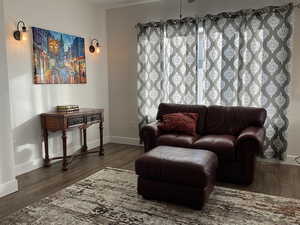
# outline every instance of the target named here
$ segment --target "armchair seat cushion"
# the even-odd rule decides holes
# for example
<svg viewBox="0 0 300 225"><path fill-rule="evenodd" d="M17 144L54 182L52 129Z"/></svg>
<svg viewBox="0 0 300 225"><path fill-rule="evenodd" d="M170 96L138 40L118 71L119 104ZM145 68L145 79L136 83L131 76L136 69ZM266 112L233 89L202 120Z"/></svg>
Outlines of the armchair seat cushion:
<svg viewBox="0 0 300 225"><path fill-rule="evenodd" d="M191 148L192 147L194 142L197 138L198 137L188 135L180 134L161 134L157 139L157 143L159 146L164 145L168 146L187 147Z"/></svg>
<svg viewBox="0 0 300 225"><path fill-rule="evenodd" d="M220 160L225 161L233 161L236 159L235 146L236 137L231 135L205 135L207 136L202 136L196 140L195 141L192 145L193 148L198 149L204 149L209 150L213 152L217 155Z"/></svg>

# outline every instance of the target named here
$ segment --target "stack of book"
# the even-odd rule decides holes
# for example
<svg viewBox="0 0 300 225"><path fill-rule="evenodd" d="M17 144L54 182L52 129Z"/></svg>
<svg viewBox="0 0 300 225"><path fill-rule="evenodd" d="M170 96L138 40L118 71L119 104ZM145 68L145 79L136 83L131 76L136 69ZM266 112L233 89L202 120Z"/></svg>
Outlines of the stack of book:
<svg viewBox="0 0 300 225"><path fill-rule="evenodd" d="M56 109L57 107L57 112L74 112L79 111L79 106L77 105L64 105L62 106L57 106Z"/></svg>

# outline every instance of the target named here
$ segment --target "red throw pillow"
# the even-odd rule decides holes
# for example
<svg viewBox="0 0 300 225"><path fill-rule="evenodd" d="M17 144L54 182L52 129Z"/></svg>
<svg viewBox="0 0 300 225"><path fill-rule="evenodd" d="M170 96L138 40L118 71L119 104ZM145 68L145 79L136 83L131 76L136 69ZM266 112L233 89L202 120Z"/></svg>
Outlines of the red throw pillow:
<svg viewBox="0 0 300 225"><path fill-rule="evenodd" d="M181 133L191 135L196 135L196 131L197 123L199 117L199 113L170 113L172 114L167 114L163 115L162 121L159 123L158 128L163 132Z"/></svg>

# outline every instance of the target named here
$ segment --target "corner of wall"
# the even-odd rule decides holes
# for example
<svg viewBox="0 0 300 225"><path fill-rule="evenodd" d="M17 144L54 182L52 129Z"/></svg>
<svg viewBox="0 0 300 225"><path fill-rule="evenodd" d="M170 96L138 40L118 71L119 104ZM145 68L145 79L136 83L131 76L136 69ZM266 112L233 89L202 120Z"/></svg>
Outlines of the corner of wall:
<svg viewBox="0 0 300 225"><path fill-rule="evenodd" d="M13 154L13 144L11 126L10 122L11 120L10 106L9 87L8 75L7 66L6 44L5 35L1 34L5 34L4 11L4 7L3 2L4 1L0 0L0 53L1 51L0 60L0 75L1 73L0 82L0 103L2 107L0 119L0 125L1 123L0 132L0 141L1 145L0 158L0 197L1 197L14 192L18 190L18 184L15 178L15 173L14 168L15 164Z"/></svg>
<svg viewBox="0 0 300 225"><path fill-rule="evenodd" d="M0 198L12 193L17 192L18 190L18 183L16 179L14 179L12 180L2 184L0 184Z"/></svg>

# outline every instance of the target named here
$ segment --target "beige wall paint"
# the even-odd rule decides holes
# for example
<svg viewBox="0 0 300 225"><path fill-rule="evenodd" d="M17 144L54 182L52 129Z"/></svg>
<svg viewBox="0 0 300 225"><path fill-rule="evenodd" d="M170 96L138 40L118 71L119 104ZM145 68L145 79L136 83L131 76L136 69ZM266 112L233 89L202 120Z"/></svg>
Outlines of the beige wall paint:
<svg viewBox="0 0 300 225"><path fill-rule="evenodd" d="M73 0L53 0L49 1L31 0L22 1L16 0L4 0L5 23L8 73L10 93L11 121L16 169L18 174L26 172L40 166L42 161L42 143L40 121L39 114L48 111L53 110L56 105L65 104L77 104L83 107L100 107L105 109L105 136L109 136L109 116L107 64L106 39L106 16L105 11L94 5L85 1ZM33 75L32 68L32 40L31 36L27 42L19 42L13 39L12 34L16 27L16 23L18 19L23 19L26 24L30 27L34 26L65 33L77 35L85 38L86 52L87 75L88 83L79 85L34 85L32 79ZM49 142L50 155L62 155L61 133L51 134ZM68 131L68 149L77 148L80 143L78 130ZM91 38L97 38L103 47L101 55L92 55L88 50ZM88 129L88 145L99 144L99 128L95 126ZM32 35L30 29L28 34Z"/></svg>
<svg viewBox="0 0 300 225"><path fill-rule="evenodd" d="M300 8L296 8L294 16L294 25L293 44L293 48L292 71L291 79L290 94L290 106L288 111L289 123L290 121L288 132L288 154L293 155L300 155L300 149L299 145L300 135L300 91L300 47Z"/></svg>
<svg viewBox="0 0 300 225"><path fill-rule="evenodd" d="M112 9L107 11L107 29L109 73L110 114L110 118L112 122L110 124L111 136L116 137L122 137L137 138L138 134L137 129L138 125L137 118L137 90L136 92L137 86L136 80L137 74L137 50L136 46L137 40L137 32L134 26L139 22L146 22L153 19L159 20L160 16L160 3L158 2L139 5L129 7Z"/></svg>
<svg viewBox="0 0 300 225"><path fill-rule="evenodd" d="M147 22L153 20L165 19L178 17L178 1L170 0L163 0L158 3L148 4L108 10L107 15L109 59L109 76L110 98L111 136L116 136L133 138L138 139L137 124L137 119L136 74L136 31L133 27L138 22ZM300 62L300 9L295 9L295 24L293 48L293 72L291 78L291 86L290 91L291 99L288 115L290 122L288 133L288 141L289 145L288 150L288 155L300 155L300 151L298 142L300 139L300 116L298 115L300 111ZM202 0L198 0L194 3L188 4L184 0L184 16L202 16L208 14L215 14L224 11L234 11L249 8L260 8L269 5L276 5L285 4L290 2L285 0L225 0L227 1L213 0L208 1Z"/></svg>

